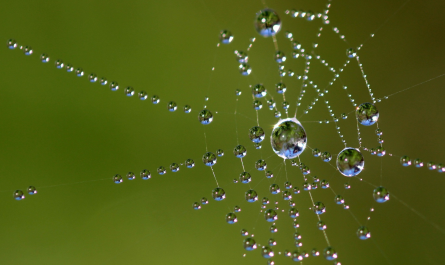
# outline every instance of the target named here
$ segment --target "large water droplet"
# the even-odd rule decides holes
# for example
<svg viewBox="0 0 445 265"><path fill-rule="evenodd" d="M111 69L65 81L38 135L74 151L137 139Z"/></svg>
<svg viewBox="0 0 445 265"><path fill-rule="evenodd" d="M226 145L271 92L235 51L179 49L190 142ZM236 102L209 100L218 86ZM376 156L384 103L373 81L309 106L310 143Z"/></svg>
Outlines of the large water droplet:
<svg viewBox="0 0 445 265"><path fill-rule="evenodd" d="M208 166L212 166L217 163L217 158L215 154L211 152L208 152L204 154L202 158L203 163Z"/></svg>
<svg viewBox="0 0 445 265"><path fill-rule="evenodd" d="M259 98L265 97L267 94L267 92L265 88L262 84L258 84L256 85L252 88L252 92L254 96L254 97Z"/></svg>
<svg viewBox="0 0 445 265"><path fill-rule="evenodd" d="M301 154L304 150L306 146L307 140L306 133L304 129L298 120L294 118L287 118L279 121L274 127L271 136L271 144L274 151L277 155L285 159L291 159L296 157Z"/></svg>
<svg viewBox="0 0 445 265"><path fill-rule="evenodd" d="M249 251L255 250L257 247L256 241L254 239L249 237L250 238L246 238L243 242L244 249L245 249Z"/></svg>
<svg viewBox="0 0 445 265"><path fill-rule="evenodd" d="M359 123L363 125L368 126L372 125L377 122L379 117L379 113L377 109L373 104L369 103L364 103L357 107L356 114L356 116L358 120Z"/></svg>
<svg viewBox="0 0 445 265"><path fill-rule="evenodd" d="M278 218L278 216L275 210L271 209L267 209L269 210L266 210L264 216L266 220L266 221L271 222L273 222L277 220Z"/></svg>
<svg viewBox="0 0 445 265"><path fill-rule="evenodd" d="M200 123L205 125L210 124L213 120L213 115L209 110L205 109L203 109L198 115L198 119Z"/></svg>
<svg viewBox="0 0 445 265"><path fill-rule="evenodd" d="M354 148L346 147L348 148L345 148L338 154L337 159L337 168L341 174L348 177L352 177L358 175L364 168L364 160L363 156L359 150Z"/></svg>
<svg viewBox="0 0 445 265"><path fill-rule="evenodd" d="M222 188L218 187L213 190L212 191L212 197L217 201L221 201L225 199L225 192Z"/></svg>
<svg viewBox="0 0 445 265"><path fill-rule="evenodd" d="M251 202L251 203L256 201L258 200L258 196L256 191L254 190L248 190L245 194L245 200L246 198L247 202Z"/></svg>
<svg viewBox="0 0 445 265"><path fill-rule="evenodd" d="M274 10L266 8L257 13L255 21L255 28L259 34L263 36L264 37L269 37L273 36L280 31L281 27L281 21L278 15Z"/></svg>

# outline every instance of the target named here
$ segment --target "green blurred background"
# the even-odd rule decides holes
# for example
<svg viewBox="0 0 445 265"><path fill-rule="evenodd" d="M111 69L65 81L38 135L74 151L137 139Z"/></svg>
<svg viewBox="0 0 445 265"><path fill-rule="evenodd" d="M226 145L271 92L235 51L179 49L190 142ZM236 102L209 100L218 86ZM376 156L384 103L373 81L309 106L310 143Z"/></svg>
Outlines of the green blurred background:
<svg viewBox="0 0 445 265"><path fill-rule="evenodd" d="M271 195L263 173L253 169L254 161L263 157L276 176L276 183L283 186L286 174L282 161L272 153L267 137L261 150L255 150L247 135L248 129L257 124L249 86L262 82L281 106L282 101L272 89L279 79L272 40L259 37L252 26L255 13L264 7L260 1L192 1L4 1L0 6L0 36L5 45L8 38L15 38L19 45L31 45L35 53L28 57L19 50L0 49L0 111L1 115L0 168L0 264L267 264L258 250L245 254L239 229L246 228L262 246L271 236L277 240L274 261L278 264L292 263L282 253L285 249L294 250L292 219L279 212L278 233L272 234L260 211L259 203L249 204L242 198L248 186L232 182L242 171L241 163L231 153L238 142L249 150L244 162L253 177L252 187L286 211L290 206L278 195ZM359 176L373 185L383 185L394 195L388 203L376 205L372 198L373 186L355 179L347 179L306 150L300 157L320 179L327 179L336 193L343 195L350 206L349 212L334 203L332 191L318 189L312 192L315 200L326 203L327 212L321 216L328 226L327 233L343 264L444 264L444 175L423 168L401 167L399 157L405 155L427 161L445 162L443 102L445 78L439 78L378 102L384 146L393 156L377 157L365 152L366 169ZM315 41L320 46L313 51L338 70L346 60L345 49L365 43L359 54L375 97L384 97L444 73L444 3L439 1L333 1L329 16L330 24L325 26L319 18L311 22L285 15L285 9L324 11L327 1L267 1L268 6L276 10L282 18L283 28L277 37L279 47L288 57L284 67L302 75L304 68L304 59L291 59L292 46L283 34L289 29L308 52ZM371 100L356 62L351 62L341 75L341 81L349 87L346 93L339 81L328 87L333 75L318 60L312 60L309 76L321 89L329 87L329 92L306 116L301 113L317 94L310 87L297 114L308 134L308 145L336 155L343 147L333 123L321 124L315 121L329 119L323 100L328 100L338 118L342 112L351 114L339 124L349 146L358 147L356 124L347 92L359 103ZM326 248L326 241L316 227L317 217L310 210L309 194L303 191L293 197L300 212L299 222L304 251ZM214 152L221 147L226 153L213 168L219 183L227 193L227 199L218 203L211 198L211 190L216 187L211 170L199 161L207 149ZM233 53L235 49L246 51L251 36L258 38L248 55L253 71L249 77L241 76ZM183 162L190 157L196 161L196 167L160 176L155 173L157 167ZM123 90L127 86L161 96L159 105L125 96ZM289 89L286 95L293 114L302 81L287 76L283 79ZM114 93L104 86L89 83L86 76L92 72L120 84L120 89ZM258 119L268 136L276 120L264 101ZM86 75L80 78L54 66L56 58L84 69ZM365 147L377 147L376 127L360 127ZM372 234L371 240L361 241L355 235L357 228L366 222L371 206L376 208L367 224ZM204 128L197 121L197 114L205 105L214 113L214 122ZM39 193L16 202L11 195L17 189L25 190L30 185L36 186ZM294 185L301 187L303 178L299 170L287 163L287 176ZM233 43L216 47L221 29L229 29L235 37ZM129 170L136 173L137 179L117 185L111 181L114 174L125 175ZM237 224L228 225L223 217L237 205L241 207ZM205 196L211 201L199 211L192 210L192 203ZM304 264L330 264L322 257L304 259ZM143 168L152 171L152 179L143 182L138 175ZM165 105L171 100L178 104L178 111L170 113ZM45 65L38 60L41 53L48 53L52 60ZM338 27L348 42L341 40L331 27ZM186 115L182 110L185 104L192 105L192 112ZM237 87L244 92L237 100L235 93ZM315 37L320 26L324 28L320 38ZM346 191L343 186L348 181L353 188Z"/></svg>

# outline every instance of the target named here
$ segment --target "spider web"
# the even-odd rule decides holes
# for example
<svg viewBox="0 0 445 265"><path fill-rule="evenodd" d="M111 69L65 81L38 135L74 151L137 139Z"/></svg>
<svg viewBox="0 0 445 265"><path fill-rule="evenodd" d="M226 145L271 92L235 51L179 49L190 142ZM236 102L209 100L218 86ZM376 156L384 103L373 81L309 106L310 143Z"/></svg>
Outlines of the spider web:
<svg viewBox="0 0 445 265"><path fill-rule="evenodd" d="M232 182L243 170L241 162L230 153L237 143L244 144L249 152L243 163L253 177L252 185L261 197L266 196L281 209L288 210L288 204L268 191L269 181L252 166L257 159L264 158L280 187L286 178L301 189L303 177L299 169L273 155L266 139L261 150L255 150L247 135L248 130L258 122L252 103L250 84L263 83L276 100L278 110L282 100L272 89L280 79L273 57L275 50L272 40L258 37L251 26L254 14L265 6L260 2L236 3L132 3L122 7L117 2L93 3L79 1L74 5L47 6L42 3L10 3L2 9L2 39L14 38L22 45L30 45L36 49L31 58L5 48L2 52L2 156L2 177L3 241L5 264L21 263L122 263L147 261L158 264L182 263L203 264L233 263L238 264L265 262L257 250L243 257L241 228L247 229L262 246L272 237L277 240L274 261L278 264L291 263L283 254L284 250L294 251L292 220L279 211L278 233L271 234L258 202L254 207L243 200L247 185ZM345 49L365 44L358 54L375 97L391 96L376 105L380 112L379 127L383 130L384 148L394 156L375 157L364 151L366 170L358 176L364 180L346 178L306 150L300 158L311 170L311 176L329 180L333 191L344 196L350 210L334 204L332 191L319 188L312 192L314 199L325 203L328 211L320 216L326 223L330 244L336 249L343 264L410 263L442 264L444 258L440 254L444 223L441 212L443 179L439 172L400 166L398 159L404 154L427 161L444 162L441 119L443 60L440 50L444 43L440 36L442 3L402 1L366 4L351 1L333 2L329 12L330 25L326 25L318 18L311 22L284 14L287 9L321 12L326 8L327 1L305 1L298 4L284 2L266 4L278 12L283 21L283 30L277 37L278 47L288 56L284 68L295 71L294 77L282 77L288 88L286 98L291 105L289 116L293 114L302 82L295 77L303 73L305 60L291 58L292 46L283 33L290 30L306 50L318 54L336 70L346 62ZM308 134L308 146L336 154L344 147L323 101L327 99L337 117L342 113L349 113L348 119L337 122L348 146L358 147L354 108L346 94L351 94L357 104L369 101L370 97L358 65L353 59L330 87L333 74L317 60L312 59L308 76L320 88L329 90L305 116L302 112L317 94L309 86L297 114ZM309 252L314 246L321 252L327 244L323 235L316 227L317 217L309 208L312 202L306 191L293 197L300 212L299 222L303 245L300 249ZM59 58L85 70L118 82L121 88L116 92L54 67L53 62ZM215 152L220 147L226 152L213 167L220 186L226 190L227 198L222 202L212 201L210 191L216 187L211 170L200 163L200 158L206 150ZM249 77L240 76L233 50L247 50L252 36L257 38L248 52L252 73ZM160 96L160 104L125 97L122 90L128 85ZM114 174L137 173L146 168L152 172L152 179L143 182L140 178L117 185L110 180ZM172 162L182 163L188 158L195 159L196 167L160 176L155 173L158 166L168 167ZM258 112L258 121L268 135L276 119L263 100L263 109ZM374 203L371 196L374 185L383 185L391 192L391 200L384 204ZM378 147L375 126L367 128L360 128L363 147ZM17 189L25 190L29 185L37 186L38 194L18 202L11 199L11 192ZM197 114L205 105L214 112L214 122L204 128L196 120ZM229 28L235 37L231 44L216 47L218 31ZM242 208L235 225L228 225L223 218L236 204ZM359 225L366 223L372 234L371 240L361 241L354 235ZM191 210L191 204L205 195L211 202L198 211ZM304 259L304 264L328 264L322 256ZM51 56L51 62L44 66L37 58L44 51ZM178 103L178 110L171 114L165 106L171 99ZM193 107L191 114L184 114L181 109L186 103ZM234 95L237 88L244 92L239 98ZM350 190L343 189L346 181L352 186ZM321 26L321 38L315 37ZM328 118L330 123L318 124Z"/></svg>

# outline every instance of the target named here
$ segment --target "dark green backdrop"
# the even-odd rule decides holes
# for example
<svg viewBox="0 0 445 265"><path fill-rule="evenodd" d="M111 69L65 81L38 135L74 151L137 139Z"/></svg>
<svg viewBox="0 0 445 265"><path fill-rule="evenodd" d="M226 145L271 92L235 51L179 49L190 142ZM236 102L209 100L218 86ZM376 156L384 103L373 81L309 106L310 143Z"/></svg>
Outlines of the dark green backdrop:
<svg viewBox="0 0 445 265"><path fill-rule="evenodd" d="M35 53L27 57L18 49L0 48L0 180L0 264L267 264L257 250L243 256L241 227L254 233L258 243L265 244L270 237L277 239L275 264L291 263L290 259L278 254L286 249L295 250L290 217L281 211L277 222L278 232L272 236L257 204L248 204L242 197L248 186L231 182L242 172L241 162L231 154L238 141L249 150L244 164L253 177L252 187L286 211L289 207L279 196L268 193L269 182L253 166L253 162L263 157L282 187L286 177L282 161L273 154L267 137L261 151L255 150L247 135L248 129L257 123L249 86L262 82L281 105L282 100L272 89L279 80L272 41L258 36L253 27L254 14L263 7L261 1L83 1L7 1L0 4L0 42L14 37L19 44L32 46ZM373 186L355 179L347 179L306 150L301 158L319 178L329 180L335 193L342 194L350 206L350 212L335 204L333 191L320 189L312 192L314 199L325 203L328 211L321 216L328 226L327 233L343 264L444 264L444 175L425 169L403 168L398 159L404 154L427 161L445 162L443 99L445 78L438 78L376 104L380 111L379 127L383 130L384 146L393 156L377 157L365 152L366 168L359 177L374 185L383 185L394 195L388 203L376 205L372 198ZM443 3L435 0L417 1L333 1L329 16L331 24L325 26L319 18L312 22L284 15L284 11L292 8L322 12L327 1L266 1L283 18L283 30L278 36L278 46L288 57L284 67L302 75L305 60L291 58L291 46L283 32L289 29L308 52L315 41L320 46L313 52L320 55L336 70L346 61L345 49L365 43L359 55L375 97L382 97L415 85L444 73ZM327 85L334 75L313 58L309 76L321 89L328 88L329 92L306 116L301 113L316 95L310 87L297 114L308 134L308 145L336 155L343 147L334 125L314 122L330 118L323 100L328 100L335 114L350 113L348 119L338 124L349 146L358 147L356 124L348 93L359 103L371 100L356 61L349 64L333 86ZM300 250L323 249L327 245L322 234L316 227L317 217L309 210L310 200L307 191L293 197L300 212L299 220L303 246ZM118 83L121 88L116 92L53 66L56 58ZM207 148L212 152L221 147L226 153L213 168L220 185L226 190L227 198L222 203L211 199L210 191L216 187L211 170L199 161ZM246 50L251 37L257 38L249 54L253 74L246 78L238 73L234 50ZM195 159L196 167L160 176L155 173L157 166L183 162L188 158ZM127 86L161 96L160 105L124 96L123 88ZM152 179L144 181L139 178L116 185L111 179L114 174L138 173L147 167L152 173ZM301 83L294 77L283 77L288 89L287 96L293 114ZM263 100L264 108L259 111L259 122L269 136L275 119ZM359 225L365 223L371 207L376 207L367 225L372 233L371 240L361 241L354 235ZM376 127L361 127L363 146L377 147ZM214 114L214 122L204 128L197 122L197 114L205 104ZM25 190L30 185L37 186L38 194L16 202L11 196L15 189ZM301 187L303 178L299 170L287 163L287 176L294 185ZM228 28L234 35L234 42L217 48L218 32ZM225 224L224 217L236 204L242 208L236 225ZM197 211L192 210L192 203L204 196L210 199L210 204ZM311 258L303 264L329 264L323 257ZM39 62L40 53L48 53L52 58L48 65ZM179 109L172 113L167 110L166 103L175 100ZM331 28L336 26L346 37L346 43ZM182 109L186 103L192 106L191 114L184 114ZM234 91L238 88L243 91L237 103ZM348 192L342 187L348 180L352 187ZM321 39L316 37L319 27L323 27ZM342 89L342 82L349 87L347 92Z"/></svg>

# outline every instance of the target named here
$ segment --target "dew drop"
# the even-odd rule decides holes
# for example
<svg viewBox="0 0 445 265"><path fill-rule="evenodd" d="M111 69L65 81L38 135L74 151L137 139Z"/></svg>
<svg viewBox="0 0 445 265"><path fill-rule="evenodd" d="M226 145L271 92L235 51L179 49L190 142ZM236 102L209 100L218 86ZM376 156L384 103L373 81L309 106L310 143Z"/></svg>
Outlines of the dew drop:
<svg viewBox="0 0 445 265"><path fill-rule="evenodd" d="M252 92L254 96L254 97L259 98L265 97L267 94L267 92L265 88L262 84L258 84L256 85L252 88Z"/></svg>
<svg viewBox="0 0 445 265"><path fill-rule="evenodd" d="M267 259L272 258L274 256L274 252L273 251L269 246L262 246L261 253L262 256Z"/></svg>
<svg viewBox="0 0 445 265"><path fill-rule="evenodd" d="M200 203L196 202L194 202L193 205L193 209L197 210L201 209L201 207Z"/></svg>
<svg viewBox="0 0 445 265"><path fill-rule="evenodd" d="M40 56L40 60L44 63L45 63L49 62L50 58L47 54L43 54Z"/></svg>
<svg viewBox="0 0 445 265"><path fill-rule="evenodd" d="M160 101L159 97L157 95L153 95L151 99L152 103L154 104L158 104Z"/></svg>
<svg viewBox="0 0 445 265"><path fill-rule="evenodd" d="M117 175L113 176L113 182L117 184L119 184L123 182L123 179L121 175L119 174L115 174Z"/></svg>
<svg viewBox="0 0 445 265"><path fill-rule="evenodd" d="M128 178L126 179L133 180L135 179L135 174L132 172L128 172L126 176Z"/></svg>
<svg viewBox="0 0 445 265"><path fill-rule="evenodd" d="M130 97L131 96L132 96L134 95L134 91L133 87L129 86L125 88L124 91L125 95Z"/></svg>
<svg viewBox="0 0 445 265"><path fill-rule="evenodd" d="M157 172L159 175L163 175L167 173L166 169L164 168L166 167L161 166L159 168L158 166Z"/></svg>
<svg viewBox="0 0 445 265"><path fill-rule="evenodd" d="M257 247L256 241L253 238L249 237L250 238L246 238L243 242L244 249L250 251L255 250Z"/></svg>
<svg viewBox="0 0 445 265"><path fill-rule="evenodd" d="M16 190L13 194L13 198L16 200L21 200L25 199L25 196L22 190Z"/></svg>
<svg viewBox="0 0 445 265"><path fill-rule="evenodd" d="M354 148L348 147L346 148L345 148L338 154L337 159L337 168L341 174L347 177L351 177L356 176L361 173L364 168L364 160L363 156L359 150Z"/></svg>
<svg viewBox="0 0 445 265"><path fill-rule="evenodd" d="M7 46L9 49L13 49L17 48L17 42L13 39L9 39L7 42Z"/></svg>
<svg viewBox="0 0 445 265"><path fill-rule="evenodd" d="M357 53L355 49L353 48L349 48L346 50L346 54L348 58L355 58L357 55Z"/></svg>
<svg viewBox="0 0 445 265"><path fill-rule="evenodd" d="M225 191L221 188L218 187L213 190L212 191L212 197L217 201L221 201L225 199Z"/></svg>
<svg viewBox="0 0 445 265"><path fill-rule="evenodd" d="M379 203L383 203L389 200L390 199L390 195L386 188L385 188L381 186L374 189L373 194L374 200Z"/></svg>
<svg viewBox="0 0 445 265"><path fill-rule="evenodd" d="M245 76L250 75L250 74L252 71L252 70L249 64L245 63L241 63L238 68L239 68L240 73Z"/></svg>
<svg viewBox="0 0 445 265"><path fill-rule="evenodd" d="M233 152L236 157L241 158L245 157L247 153L247 152L246 148L242 145L237 145L234 149L234 151Z"/></svg>
<svg viewBox="0 0 445 265"><path fill-rule="evenodd" d="M247 172L242 172L239 177L239 179L241 183L246 184L251 182L251 174ZM246 195L247 197L247 194Z"/></svg>
<svg viewBox="0 0 445 265"><path fill-rule="evenodd" d="M267 165L265 161L266 160L261 159L255 162L255 168L260 171L264 171L267 167Z"/></svg>
<svg viewBox="0 0 445 265"><path fill-rule="evenodd" d="M170 166L170 170L173 172L178 172L180 169L179 165L176 163L172 163Z"/></svg>
<svg viewBox="0 0 445 265"><path fill-rule="evenodd" d="M195 164L193 159L187 159L185 162L186 167L188 168L192 168L196 165Z"/></svg>
<svg viewBox="0 0 445 265"><path fill-rule="evenodd" d="M219 37L220 41L224 44L228 44L232 42L233 38L234 38L231 32L227 30L222 30Z"/></svg>
<svg viewBox="0 0 445 265"><path fill-rule="evenodd" d="M29 195L33 195L37 193L37 189L33 186L29 186L27 189L27 191Z"/></svg>
<svg viewBox="0 0 445 265"><path fill-rule="evenodd" d="M321 157L324 162L327 162L331 161L332 157L333 156L329 153L331 152L326 152L328 151L324 152L323 152L321 156Z"/></svg>
<svg viewBox="0 0 445 265"><path fill-rule="evenodd" d="M321 202L315 202L313 207L313 211L317 214L319 215L324 213L326 212L326 208L324 204Z"/></svg>
<svg viewBox="0 0 445 265"><path fill-rule="evenodd" d="M273 151L279 156L285 159L291 159L296 157L301 154L304 150L306 146L307 140L306 133L304 129L298 120L294 118L281 119L276 125L275 125L271 134L271 143Z"/></svg>
<svg viewBox="0 0 445 265"><path fill-rule="evenodd" d="M338 256L336 251L331 247L329 246L324 249L323 254L326 260L333 260L337 259Z"/></svg>
<svg viewBox="0 0 445 265"><path fill-rule="evenodd" d="M184 113L190 113L191 111L191 107L189 105L185 105L183 109L184 111Z"/></svg>
<svg viewBox="0 0 445 265"><path fill-rule="evenodd" d="M140 176L143 180L147 180L151 178L151 174L149 170L145 169L140 172Z"/></svg>
<svg viewBox="0 0 445 265"><path fill-rule="evenodd" d="M407 156L402 156L400 160L400 162L402 165L403 166L410 166L412 162L411 161L409 157Z"/></svg>
<svg viewBox="0 0 445 265"><path fill-rule="evenodd" d="M167 105L167 109L171 112L173 112L177 110L177 105L174 101L170 101Z"/></svg>
<svg viewBox="0 0 445 265"><path fill-rule="evenodd" d="M265 137L265 133L263 129L262 128L258 126L255 126L251 128L249 132L249 137L251 141L255 143L259 143L263 141Z"/></svg>
<svg viewBox="0 0 445 265"><path fill-rule="evenodd" d="M237 222L238 220L235 214L233 213L228 213L225 218L227 223L229 224L233 224Z"/></svg>
<svg viewBox="0 0 445 265"><path fill-rule="evenodd" d="M119 87L118 83L113 81L112 83L111 81L109 88L110 86L111 91L116 91L120 88Z"/></svg>
<svg viewBox="0 0 445 265"><path fill-rule="evenodd" d="M255 24L255 28L258 33L264 37L269 37L273 36L279 32L281 28L281 21L278 15L274 10L265 8L256 14Z"/></svg>
<svg viewBox="0 0 445 265"><path fill-rule="evenodd" d="M367 126L374 125L372 124L376 123L379 117L379 113L377 109L373 104L369 103L364 103L357 107L356 114L357 119L360 124Z"/></svg>
<svg viewBox="0 0 445 265"><path fill-rule="evenodd" d="M357 231L357 235L359 239L364 240L369 239L371 237L371 233L370 232L366 226L361 226Z"/></svg>
<svg viewBox="0 0 445 265"><path fill-rule="evenodd" d="M265 212L264 216L266 221L271 222L275 222L278 218L278 216L275 210L271 209L267 209Z"/></svg>
<svg viewBox="0 0 445 265"><path fill-rule="evenodd" d="M205 109L203 109L198 115L198 119L201 124L205 125L210 124L213 120L213 115L209 110Z"/></svg>

